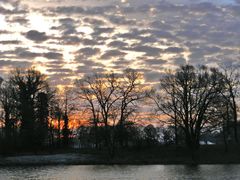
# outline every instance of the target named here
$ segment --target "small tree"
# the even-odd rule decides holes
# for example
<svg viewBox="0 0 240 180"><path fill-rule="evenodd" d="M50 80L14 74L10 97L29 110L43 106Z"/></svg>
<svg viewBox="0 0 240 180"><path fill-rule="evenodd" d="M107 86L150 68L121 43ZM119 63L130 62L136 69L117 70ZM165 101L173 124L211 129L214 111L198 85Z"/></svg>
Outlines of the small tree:
<svg viewBox="0 0 240 180"><path fill-rule="evenodd" d="M63 111L60 104L62 104L58 101L61 99L54 97L52 102L51 105L51 115L53 120L57 120L57 126L56 131L57 129L57 146L60 147L61 147L61 124L63 113ZM53 134L53 130L52 133L52 139L54 139ZM53 129L56 127L52 127Z"/></svg>
<svg viewBox="0 0 240 180"><path fill-rule="evenodd" d="M146 128L145 126L143 130L145 134L145 139L148 145L152 145L156 144L157 140L158 142L157 137L158 139L157 135L157 131L155 127L151 124L149 125L146 126Z"/></svg>
<svg viewBox="0 0 240 180"><path fill-rule="evenodd" d="M62 133L63 139L62 138L63 145L65 148L69 147L70 142L69 140L71 133L70 129L69 128L69 117L71 113L75 110L75 103L74 101L72 89L68 87L65 87L61 93L61 95L60 93L61 98L59 102L60 102L59 117L61 116L63 121ZM58 127L60 124L61 123L58 123Z"/></svg>
<svg viewBox="0 0 240 180"><path fill-rule="evenodd" d="M50 102L52 97L52 93L50 92L41 92L37 95L36 108L36 129L37 129L36 133L36 137L37 143L39 146L43 146L48 136L49 124L49 118L50 112L49 114L50 108Z"/></svg>

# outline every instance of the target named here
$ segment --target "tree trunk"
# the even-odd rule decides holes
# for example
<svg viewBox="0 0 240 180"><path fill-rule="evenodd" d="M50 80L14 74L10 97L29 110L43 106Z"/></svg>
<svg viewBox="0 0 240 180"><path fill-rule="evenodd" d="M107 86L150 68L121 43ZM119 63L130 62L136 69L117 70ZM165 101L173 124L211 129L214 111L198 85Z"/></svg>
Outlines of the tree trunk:
<svg viewBox="0 0 240 180"><path fill-rule="evenodd" d="M57 133L58 137L58 147L62 146L61 145L61 126L60 125L61 119L59 115L58 120L58 135Z"/></svg>
<svg viewBox="0 0 240 180"><path fill-rule="evenodd" d="M63 144L65 148L69 146L69 133L70 135L68 125L69 118L68 120L68 116L65 112L64 118L63 116L64 121L63 134Z"/></svg>
<svg viewBox="0 0 240 180"><path fill-rule="evenodd" d="M199 143L199 135L198 133L192 134L188 132L186 134L186 140L187 146L190 151L191 157L194 162L196 162L198 160L198 156L197 151L198 151L200 146Z"/></svg>
<svg viewBox="0 0 240 180"><path fill-rule="evenodd" d="M177 123L176 116L174 122L174 126L175 140L175 144L177 147L178 143L178 136L177 127Z"/></svg>
<svg viewBox="0 0 240 180"><path fill-rule="evenodd" d="M226 133L226 129L223 124L223 137L225 149L225 152L228 152L228 145Z"/></svg>
<svg viewBox="0 0 240 180"><path fill-rule="evenodd" d="M95 142L95 149L98 149L98 128L97 123L94 123L94 128Z"/></svg>
<svg viewBox="0 0 240 180"><path fill-rule="evenodd" d="M12 127L11 129L10 115L6 110L5 113L5 137L7 141L11 141L11 135L12 133L11 131Z"/></svg>
<svg viewBox="0 0 240 180"><path fill-rule="evenodd" d="M237 109L235 99L233 96L233 111L234 125L234 132L235 142L238 143L239 142L238 137L238 131L237 116Z"/></svg>

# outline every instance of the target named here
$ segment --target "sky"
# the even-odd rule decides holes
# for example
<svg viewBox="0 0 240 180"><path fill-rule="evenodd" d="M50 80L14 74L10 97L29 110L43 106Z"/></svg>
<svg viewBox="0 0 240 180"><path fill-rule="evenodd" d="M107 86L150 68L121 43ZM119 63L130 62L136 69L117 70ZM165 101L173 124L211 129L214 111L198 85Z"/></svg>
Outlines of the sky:
<svg viewBox="0 0 240 180"><path fill-rule="evenodd" d="M155 84L166 69L174 69L180 65L186 64L215 66L219 64L234 65L240 65L240 0L0 0L0 76L6 77L10 70L17 67L33 67L49 76L49 82L54 86L70 85L76 78L81 78L83 75L108 71L120 72L128 67L144 73L145 84Z"/></svg>

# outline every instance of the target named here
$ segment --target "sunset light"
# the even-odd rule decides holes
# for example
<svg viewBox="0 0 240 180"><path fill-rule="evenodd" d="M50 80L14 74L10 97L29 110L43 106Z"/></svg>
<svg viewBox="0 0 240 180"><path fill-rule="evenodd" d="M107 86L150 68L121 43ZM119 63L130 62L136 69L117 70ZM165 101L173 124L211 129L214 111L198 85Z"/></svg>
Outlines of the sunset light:
<svg viewBox="0 0 240 180"><path fill-rule="evenodd" d="M146 180L150 179L157 180L207 179L211 180L240 179L240 86L240 0L0 0L0 180L17 179L54 179L58 180L85 179L110 180L115 179Z"/></svg>

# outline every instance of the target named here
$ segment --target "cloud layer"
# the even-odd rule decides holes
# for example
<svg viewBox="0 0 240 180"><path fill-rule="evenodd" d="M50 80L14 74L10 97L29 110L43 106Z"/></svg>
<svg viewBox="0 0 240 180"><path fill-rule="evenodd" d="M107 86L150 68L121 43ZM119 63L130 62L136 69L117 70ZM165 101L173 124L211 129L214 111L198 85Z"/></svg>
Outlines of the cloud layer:
<svg viewBox="0 0 240 180"><path fill-rule="evenodd" d="M62 84L69 84L75 78L90 73L111 70L118 72L128 67L133 68L145 73L146 83L156 83L165 69L188 63L193 64L206 64L214 66L220 63L239 65L240 31L240 4L238 0L223 0L215 2L204 0L199 1L177 0L149 0L148 2L135 0L122 1L112 0L91 0L87 1L81 0L58 0L40 1L26 0L21 1L15 0L6 0L0 3L0 42L1 46L0 63L0 74L4 75L10 69L16 67L27 67L34 66L50 76L51 83L55 85Z"/></svg>

